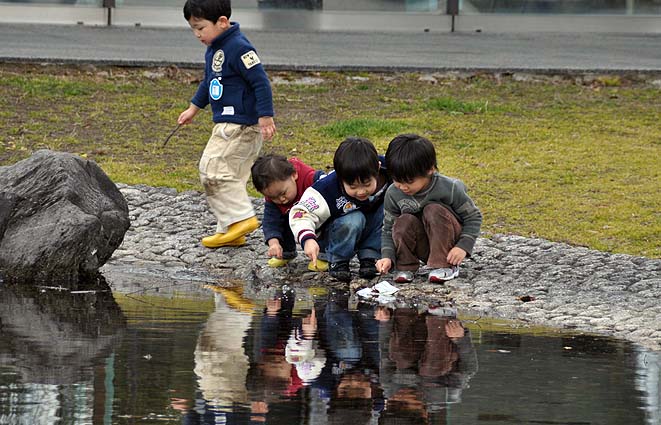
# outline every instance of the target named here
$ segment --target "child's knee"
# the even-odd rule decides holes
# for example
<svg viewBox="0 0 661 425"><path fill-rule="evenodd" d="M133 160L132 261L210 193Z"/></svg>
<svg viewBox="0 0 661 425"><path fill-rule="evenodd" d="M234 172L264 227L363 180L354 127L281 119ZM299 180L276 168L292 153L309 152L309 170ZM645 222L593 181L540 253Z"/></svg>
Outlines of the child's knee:
<svg viewBox="0 0 661 425"><path fill-rule="evenodd" d="M341 234L351 234L358 233L362 232L365 227L366 223L366 217L359 211L357 211L335 219L331 225L333 232Z"/></svg>
<svg viewBox="0 0 661 425"><path fill-rule="evenodd" d="M442 221L449 221L456 220L455 216L452 213L449 209L439 204L430 204L425 206L423 210L423 216L425 220L429 222Z"/></svg>
<svg viewBox="0 0 661 425"><path fill-rule="evenodd" d="M397 217L393 225L393 233L401 234L402 232L406 233L421 226L423 224L419 218L412 214L405 213Z"/></svg>

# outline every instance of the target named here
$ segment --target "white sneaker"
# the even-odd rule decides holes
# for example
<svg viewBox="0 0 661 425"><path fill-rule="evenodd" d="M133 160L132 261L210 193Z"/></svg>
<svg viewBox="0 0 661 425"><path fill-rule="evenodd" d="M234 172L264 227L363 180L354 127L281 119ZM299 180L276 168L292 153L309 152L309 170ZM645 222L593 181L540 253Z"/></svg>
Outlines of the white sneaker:
<svg viewBox="0 0 661 425"><path fill-rule="evenodd" d="M434 268L424 264L419 267L416 273L419 276L427 276Z"/></svg>
<svg viewBox="0 0 661 425"><path fill-rule="evenodd" d="M413 281L414 277L414 273L410 271L395 271L393 279L395 283L409 283Z"/></svg>
<svg viewBox="0 0 661 425"><path fill-rule="evenodd" d="M432 270L429 274L428 279L429 282L434 283L444 282L456 278L459 274L459 269L457 266L453 266L449 268L441 268Z"/></svg>

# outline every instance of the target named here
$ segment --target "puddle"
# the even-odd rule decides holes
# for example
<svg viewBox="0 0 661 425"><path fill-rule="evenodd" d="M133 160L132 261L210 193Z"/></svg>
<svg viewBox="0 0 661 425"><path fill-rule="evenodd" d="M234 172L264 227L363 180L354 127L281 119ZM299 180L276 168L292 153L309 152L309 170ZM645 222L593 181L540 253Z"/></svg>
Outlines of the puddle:
<svg viewBox="0 0 661 425"><path fill-rule="evenodd" d="M465 316L448 306L380 306L320 288L254 290L206 288L199 282L157 280L146 293L138 290L71 294L50 289L22 290L0 287L0 424L332 424L403 424L660 424L660 367L661 353L648 351L628 342L590 335L572 334Z"/></svg>

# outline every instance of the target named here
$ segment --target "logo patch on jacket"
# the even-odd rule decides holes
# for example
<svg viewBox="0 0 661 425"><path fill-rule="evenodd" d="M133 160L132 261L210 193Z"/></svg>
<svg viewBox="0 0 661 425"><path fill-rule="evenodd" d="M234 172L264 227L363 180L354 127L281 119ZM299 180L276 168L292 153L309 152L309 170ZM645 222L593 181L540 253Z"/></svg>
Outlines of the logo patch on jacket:
<svg viewBox="0 0 661 425"><path fill-rule="evenodd" d="M299 203L305 208L309 211L312 212L319 208L319 206L316 201L315 197L311 197L304 200L300 200Z"/></svg>
<svg viewBox="0 0 661 425"><path fill-rule="evenodd" d="M241 59L244 65L247 69L249 69L258 64L261 63L261 62L258 56L255 51L251 50L241 56Z"/></svg>
<svg viewBox="0 0 661 425"><path fill-rule="evenodd" d="M357 206L348 200L343 196L340 196L342 197L336 199L336 208L346 213L351 211L357 209Z"/></svg>
<svg viewBox="0 0 661 425"><path fill-rule="evenodd" d="M223 50L219 50L214 53L211 66L213 72L221 72L223 63L224 63L224 52Z"/></svg>
<svg viewBox="0 0 661 425"><path fill-rule="evenodd" d="M210 82L209 87L209 96L214 100L219 100L222 96L223 90L223 86L219 81L218 79L214 79Z"/></svg>
<svg viewBox="0 0 661 425"><path fill-rule="evenodd" d="M403 198L398 203L401 213L415 214L421 211L420 205L415 199Z"/></svg>

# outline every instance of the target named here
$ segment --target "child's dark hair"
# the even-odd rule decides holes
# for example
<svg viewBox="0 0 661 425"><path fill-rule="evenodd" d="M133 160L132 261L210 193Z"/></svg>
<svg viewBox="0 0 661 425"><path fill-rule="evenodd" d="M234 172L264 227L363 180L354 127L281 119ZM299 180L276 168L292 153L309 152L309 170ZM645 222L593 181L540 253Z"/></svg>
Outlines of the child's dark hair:
<svg viewBox="0 0 661 425"><path fill-rule="evenodd" d="M286 180L296 172L294 165L290 162L284 156L276 154L266 154L268 155L259 156L251 167L251 173L253 185L257 191L261 192L274 182Z"/></svg>
<svg viewBox="0 0 661 425"><path fill-rule="evenodd" d="M427 139L421 136L414 134L403 134L395 137L390 143L386 152L386 167L392 179L398 182L408 183L412 181L416 178L426 176L429 170L433 168L437 168L437 162L435 149L432 143Z"/></svg>
<svg viewBox="0 0 661 425"><path fill-rule="evenodd" d="M341 181L350 184L357 182L365 183L373 177L378 177L380 167L378 154L373 144L367 139L355 137L349 137L342 142L338 147L335 153L333 163L334 169Z"/></svg>
<svg viewBox="0 0 661 425"><path fill-rule="evenodd" d="M224 16L229 19L231 15L231 0L187 0L183 8L184 17L188 22L191 17L205 19L214 23L216 23L221 16Z"/></svg>

